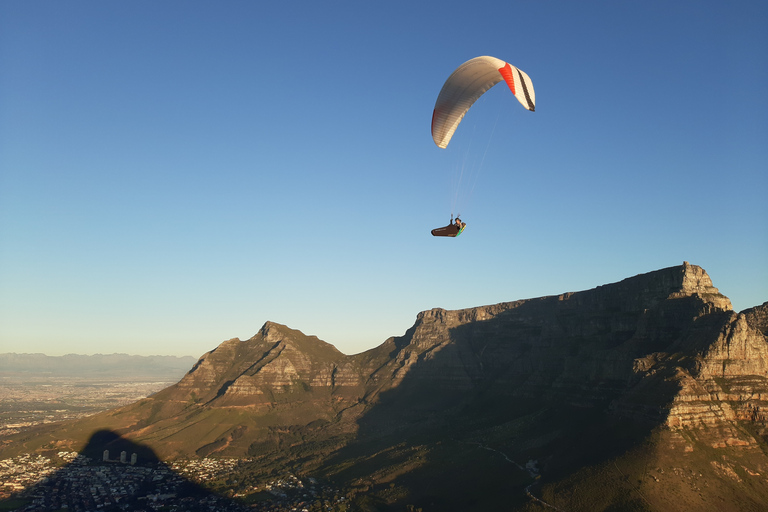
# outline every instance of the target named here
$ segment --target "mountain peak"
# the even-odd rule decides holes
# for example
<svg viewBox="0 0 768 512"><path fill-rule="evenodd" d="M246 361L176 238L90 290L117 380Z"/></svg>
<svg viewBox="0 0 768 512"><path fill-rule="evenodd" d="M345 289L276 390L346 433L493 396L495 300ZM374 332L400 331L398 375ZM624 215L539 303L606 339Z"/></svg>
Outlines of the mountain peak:
<svg viewBox="0 0 768 512"><path fill-rule="evenodd" d="M682 276L681 285L681 293L685 295L697 295L708 298L723 310L733 310L730 300L719 292L714 286L710 277L702 267L684 261L680 268Z"/></svg>
<svg viewBox="0 0 768 512"><path fill-rule="evenodd" d="M264 341L271 342L278 342L284 337L286 333L292 331L287 326L267 320L260 330L258 334L262 337Z"/></svg>

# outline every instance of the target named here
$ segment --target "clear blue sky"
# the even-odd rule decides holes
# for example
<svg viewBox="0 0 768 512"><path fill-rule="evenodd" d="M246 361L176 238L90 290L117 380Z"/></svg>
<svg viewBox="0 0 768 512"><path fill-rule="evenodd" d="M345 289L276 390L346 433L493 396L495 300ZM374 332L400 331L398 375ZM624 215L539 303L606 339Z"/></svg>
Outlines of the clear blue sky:
<svg viewBox="0 0 768 512"><path fill-rule="evenodd" d="M0 4L0 352L173 354L199 356L230 337L249 338L269 319L317 336L351 355L406 332L420 311L437 307L455 309L587 289L686 261L703 267L739 311L768 301L768 3L753 1L401 1L379 2L133 1L128 2L3 0ZM537 112L525 111L502 84L489 91L469 112L446 150L436 148L429 133L432 109L443 82L460 63L479 55L498 56L528 73L536 88ZM435 239L428 232L448 222L455 193L467 230L457 239Z"/></svg>

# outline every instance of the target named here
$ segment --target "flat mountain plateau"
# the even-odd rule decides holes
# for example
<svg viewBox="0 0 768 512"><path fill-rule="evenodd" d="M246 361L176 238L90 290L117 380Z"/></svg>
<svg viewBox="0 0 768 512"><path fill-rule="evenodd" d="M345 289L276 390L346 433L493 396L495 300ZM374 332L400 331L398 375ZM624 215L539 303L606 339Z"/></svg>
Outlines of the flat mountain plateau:
<svg viewBox="0 0 768 512"><path fill-rule="evenodd" d="M248 459L232 488L243 494L260 482L288 472L330 482L351 497L346 510L522 510L604 511L611 510L696 511L767 510L768 496L768 303L737 314L703 269L688 262L589 290L453 311L436 309L419 313L415 323L403 336L391 338L372 350L347 356L326 342L270 321L250 340L230 339L202 356L178 383L136 403L75 421L40 427L1 441L0 456L83 448L95 432L108 430L127 441L148 447L163 460L204 457Z"/></svg>

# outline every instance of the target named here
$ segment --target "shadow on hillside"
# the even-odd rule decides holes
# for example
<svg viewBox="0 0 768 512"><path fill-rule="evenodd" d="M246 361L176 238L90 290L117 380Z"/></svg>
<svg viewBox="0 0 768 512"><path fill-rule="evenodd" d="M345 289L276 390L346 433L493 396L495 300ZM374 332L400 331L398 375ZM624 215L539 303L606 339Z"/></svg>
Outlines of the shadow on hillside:
<svg viewBox="0 0 768 512"><path fill-rule="evenodd" d="M159 459L151 448L131 441L109 430L95 432L78 457L46 476L36 484L0 502L0 510L22 510L26 512L60 510L140 511L144 510L233 511L253 510L233 500L218 495L196 484L173 470ZM27 473L39 471L27 460L25 468ZM52 460L60 457L55 454L50 454Z"/></svg>
<svg viewBox="0 0 768 512"><path fill-rule="evenodd" d="M653 319L638 313L617 311L603 307L574 311L572 307L538 301L507 311L490 320L468 323L450 330L450 342L420 358L398 386L380 394L378 401L360 418L357 438L327 462L330 477L358 487L375 510L402 510L408 507L430 511L515 510L532 505L527 493L532 484L565 478L581 467L599 464L639 446L665 418L665 411L678 389L677 383L662 382L643 393L640 407L621 405L637 381L632 370L634 359L675 342L681 329L655 328ZM397 341L398 350L409 350L413 330ZM642 321L643 339L636 335Z"/></svg>

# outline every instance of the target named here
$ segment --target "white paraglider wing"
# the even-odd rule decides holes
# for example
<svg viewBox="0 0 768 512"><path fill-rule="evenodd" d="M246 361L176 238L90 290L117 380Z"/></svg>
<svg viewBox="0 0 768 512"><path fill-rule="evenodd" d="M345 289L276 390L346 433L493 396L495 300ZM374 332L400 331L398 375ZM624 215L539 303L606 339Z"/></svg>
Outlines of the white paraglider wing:
<svg viewBox="0 0 768 512"><path fill-rule="evenodd" d="M438 96L433 113L432 124L432 134L435 144L441 148L446 148L457 127L468 110L478 98L500 81L504 80L520 103L530 111L535 111L535 95L532 83L527 74L502 60L488 56L480 56L472 59L464 63L455 70L446 81Z"/></svg>

